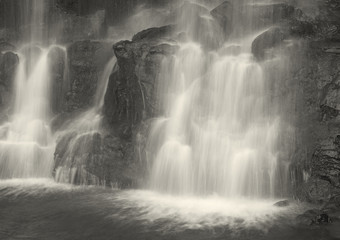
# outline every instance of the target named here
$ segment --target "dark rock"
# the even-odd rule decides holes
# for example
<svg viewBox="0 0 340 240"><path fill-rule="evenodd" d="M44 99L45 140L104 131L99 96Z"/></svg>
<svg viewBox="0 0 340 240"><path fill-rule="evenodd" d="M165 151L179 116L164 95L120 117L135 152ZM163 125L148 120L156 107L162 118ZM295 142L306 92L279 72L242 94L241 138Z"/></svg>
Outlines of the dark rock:
<svg viewBox="0 0 340 240"><path fill-rule="evenodd" d="M304 225L310 225L314 224L319 223L318 220L319 220L321 224L321 220L324 220L325 218L324 216L320 216L324 214L319 210L317 209L313 209L309 210L300 215L297 216L296 219L295 218L297 224Z"/></svg>
<svg viewBox="0 0 340 240"><path fill-rule="evenodd" d="M314 25L311 21L303 21L295 19L291 21L290 20L289 27L290 34L291 36L304 37L312 36L315 34Z"/></svg>
<svg viewBox="0 0 340 240"><path fill-rule="evenodd" d="M67 14L60 14L60 20L62 23L62 34L55 37L62 43L80 40L92 40L99 39L105 37L105 35L107 30L107 26L105 20L105 10L99 10L91 15L84 16L80 16Z"/></svg>
<svg viewBox="0 0 340 240"><path fill-rule="evenodd" d="M109 152L107 161L104 161L111 170L107 175L119 182L121 186L129 186L139 184L145 176L146 168L143 151L140 147L140 139L145 137L148 133L144 132L145 136L141 134L140 130L147 120L157 115L157 96L156 92L158 76L160 72L162 62L177 51L178 46L164 43L162 34L158 35L153 35L153 29L134 36L134 41L122 41L113 45L113 49L117 59L118 68L110 77L107 89L105 96L104 111L105 116L109 123L109 127L114 130L114 135L109 135L104 139L103 146ZM119 142L122 146L120 149L120 157L108 157L117 154L115 147ZM152 33L151 38L145 35Z"/></svg>
<svg viewBox="0 0 340 240"><path fill-rule="evenodd" d="M135 172L133 165L134 164L128 156L124 156L126 152L132 150L130 146L122 139L110 135L104 136L97 132L84 134L85 133L78 134L75 132L67 132L58 139L55 154L54 176L56 180L75 184L115 186L121 188L129 188L137 185L139 174ZM73 171L73 174L68 174Z"/></svg>
<svg viewBox="0 0 340 240"><path fill-rule="evenodd" d="M259 3L261 4L255 4L253 5L253 9L254 13L253 18L258 19L264 24L273 24L280 22L284 20L290 19L294 17L298 17L303 13L297 9L296 9L292 6L285 3L277 3L263 4Z"/></svg>
<svg viewBox="0 0 340 240"><path fill-rule="evenodd" d="M55 47L49 50L48 56L50 72L51 76L51 88L50 90L51 94L50 99L51 97L51 108L54 114L61 112L63 108L65 98L64 94L68 91L66 83L67 71L66 73L67 55L66 50L59 47Z"/></svg>
<svg viewBox="0 0 340 240"><path fill-rule="evenodd" d="M339 110L336 109L332 107L326 105L322 105L320 106L322 117L324 120L328 120L336 117L339 115Z"/></svg>
<svg viewBox="0 0 340 240"><path fill-rule="evenodd" d="M317 224L321 224L330 223L332 222L331 218L325 213L323 213L321 214L316 216L315 221Z"/></svg>
<svg viewBox="0 0 340 240"><path fill-rule="evenodd" d="M218 22L222 27L222 28L226 35L229 35L232 31L232 24L233 8L232 4L228 1L226 1L224 2L215 8L210 12L211 14Z"/></svg>
<svg viewBox="0 0 340 240"><path fill-rule="evenodd" d="M331 48L325 49L325 52L329 53L340 54L340 48L339 47L337 48Z"/></svg>
<svg viewBox="0 0 340 240"><path fill-rule="evenodd" d="M274 206L279 207L285 207L290 205L290 204L289 200L281 200L283 201L276 202L274 205Z"/></svg>
<svg viewBox="0 0 340 240"><path fill-rule="evenodd" d="M216 20L212 18L209 10L203 6L198 4L186 1L176 10L176 15L178 26L177 30L185 33L188 39L193 40L202 44L205 48L210 49L215 49L222 45L225 39L225 35L222 28Z"/></svg>
<svg viewBox="0 0 340 240"><path fill-rule="evenodd" d="M246 30L262 29L265 27L273 26L273 24L285 24L291 21L296 21L294 29L294 32L303 31L307 31L307 29L301 29L307 26L307 24L304 25L300 22L303 15L302 11L288 4L284 3L270 3L266 4L262 3L245 3L242 1L224 1L224 2L212 10L211 14L217 21L222 27L227 37L232 33L238 32L242 33ZM232 28L235 23L239 24L237 30Z"/></svg>
<svg viewBox="0 0 340 240"><path fill-rule="evenodd" d="M105 96L105 114L112 123L120 124L119 129L123 136L127 136L132 133L131 128L133 125L138 124L144 119L154 116L155 112L155 95L156 79L160 69L161 63L164 57L175 53L178 48L178 46L161 43L158 38L151 41L123 41L116 43L113 47L117 59L118 71L112 74L109 82L107 92Z"/></svg>
<svg viewBox="0 0 340 240"><path fill-rule="evenodd" d="M173 35L175 28L175 26L173 25L169 25L167 26L151 28L144 30L138 33L133 36L132 41L148 40L153 39L160 39L168 37L170 37Z"/></svg>
<svg viewBox="0 0 340 240"><path fill-rule="evenodd" d="M266 52L268 49L282 45L282 44L286 37L286 35L282 29L277 27L273 27L256 37L252 44L252 52L255 58L259 60L263 60L265 57Z"/></svg>
<svg viewBox="0 0 340 240"><path fill-rule="evenodd" d="M79 41L70 45L67 50L67 54L69 61L69 66L68 85L63 89L69 89L66 95L66 99L64 109L70 112L76 110L83 109L92 105L97 86L97 83L104 67L107 61L112 57L111 45L108 43L96 41Z"/></svg>
<svg viewBox="0 0 340 240"><path fill-rule="evenodd" d="M3 114L5 114L6 113L4 111L8 108L12 98L13 93L13 89L16 69L19 62L19 58L18 57L15 53L11 52L5 52L4 54L0 53L0 109ZM7 117L5 115L1 115L2 120L6 119Z"/></svg>

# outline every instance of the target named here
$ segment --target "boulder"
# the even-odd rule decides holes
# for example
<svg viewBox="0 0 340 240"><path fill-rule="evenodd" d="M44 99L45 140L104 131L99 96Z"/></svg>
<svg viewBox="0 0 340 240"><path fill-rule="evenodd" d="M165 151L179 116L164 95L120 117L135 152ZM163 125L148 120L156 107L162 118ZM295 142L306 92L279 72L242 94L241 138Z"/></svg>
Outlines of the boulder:
<svg viewBox="0 0 340 240"><path fill-rule="evenodd" d="M301 225L310 225L317 224L319 225L324 224L328 224L332 223L332 220L327 213L325 213L317 209L311 209L296 217L296 222Z"/></svg>
<svg viewBox="0 0 340 240"><path fill-rule="evenodd" d="M302 214L298 215L295 220L297 224L304 225L311 225L315 223L316 217L320 215L322 212L320 210L316 209L310 209L312 210L308 210Z"/></svg>
<svg viewBox="0 0 340 240"><path fill-rule="evenodd" d="M217 21L217 20L212 17L208 9L202 5L186 1L177 9L175 16L178 24L177 30L186 34L186 38L193 41L201 43L205 48L211 49L215 49L219 47L224 42L225 36L222 28Z"/></svg>
<svg viewBox="0 0 340 240"><path fill-rule="evenodd" d="M221 26L225 34L228 35L232 32L233 14L233 8L232 3L228 1L224 1L224 2L212 10L211 10L210 14L214 17Z"/></svg>
<svg viewBox="0 0 340 240"><path fill-rule="evenodd" d="M174 34L175 26L173 25L166 25L168 26L156 27L147 29L142 31L138 33L133 36L132 41L148 40L155 39L160 39L170 37Z"/></svg>
<svg viewBox="0 0 340 240"><path fill-rule="evenodd" d="M98 132L80 133L74 132L70 132L66 132L58 138L55 154L55 162L53 174L57 181L70 183L78 185L96 185L115 186L121 188L128 188L137 185L139 175L132 166L131 159L123 155L132 150L130 145L124 141L110 134L104 136Z"/></svg>
<svg viewBox="0 0 340 240"><path fill-rule="evenodd" d="M281 200L283 201L276 202L274 205L274 206L279 207L286 207L290 205L290 204L289 200Z"/></svg>
<svg viewBox="0 0 340 240"><path fill-rule="evenodd" d="M256 37L252 43L252 47L251 47L254 57L258 60L264 60L266 56L266 51L269 49L282 45L287 36L283 30L281 28L277 27L271 27L271 28Z"/></svg>
<svg viewBox="0 0 340 240"><path fill-rule="evenodd" d="M156 111L155 102L155 98L156 78L160 71L161 63L165 56L170 56L176 52L177 46L164 43L159 39L150 40L142 39L134 41L122 41L117 43L113 46L114 52L117 58L117 63L119 68L117 72L113 73L110 78L107 91L105 97L105 104L104 111L111 123L120 125L122 136L127 136L132 133L132 127L140 122L144 119L154 116Z"/></svg>

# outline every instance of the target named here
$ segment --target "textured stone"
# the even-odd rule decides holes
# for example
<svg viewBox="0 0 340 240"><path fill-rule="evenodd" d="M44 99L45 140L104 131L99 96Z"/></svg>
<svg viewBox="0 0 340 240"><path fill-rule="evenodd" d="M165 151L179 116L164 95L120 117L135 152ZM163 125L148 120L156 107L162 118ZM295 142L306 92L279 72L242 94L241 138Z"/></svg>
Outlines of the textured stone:
<svg viewBox="0 0 340 240"><path fill-rule="evenodd" d="M177 46L162 43L161 41L155 39L154 41L146 41L142 40L134 41L123 41L115 44L113 48L117 58L117 63L120 69L110 77L108 88L105 98L105 113L112 123L126 125L122 130L123 135L130 134L131 130L125 129L141 122L141 120L154 116L155 112L155 87L157 75L159 73L162 60L164 57L172 54L177 50Z"/></svg>
<svg viewBox="0 0 340 240"><path fill-rule="evenodd" d="M18 57L15 53L11 52L5 52L4 54L0 53L0 112L1 110L0 118L0 122L7 120L6 111L10 108L10 104L13 94L13 89L15 77L16 68L19 62L19 58Z"/></svg>
<svg viewBox="0 0 340 240"><path fill-rule="evenodd" d="M256 37L252 44L252 52L254 55L258 60L262 60L265 58L266 52L269 49L280 46L283 42L283 41L286 37L286 35L282 29L277 27L273 27Z"/></svg>
<svg viewBox="0 0 340 240"><path fill-rule="evenodd" d="M69 73L68 77L69 81L69 85L65 88L69 90L67 93L65 105L64 107L66 111L72 111L82 109L91 106L95 92L96 92L97 84L103 70L105 63L113 55L109 48L107 48L109 44L97 41L77 41L69 46L67 50L69 62Z"/></svg>

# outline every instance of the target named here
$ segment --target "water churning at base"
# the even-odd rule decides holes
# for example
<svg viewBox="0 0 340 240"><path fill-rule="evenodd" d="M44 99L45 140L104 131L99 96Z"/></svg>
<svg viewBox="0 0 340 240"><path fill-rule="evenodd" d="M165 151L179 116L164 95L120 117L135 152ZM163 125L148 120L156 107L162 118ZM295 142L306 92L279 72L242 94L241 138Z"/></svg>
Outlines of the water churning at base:
<svg viewBox="0 0 340 240"><path fill-rule="evenodd" d="M217 51L207 50L195 36L189 36L187 41L180 44L180 49L174 57L163 62L163 70L160 76L161 82L158 90L163 102L161 109L164 116L155 120L150 133L148 150L151 154L151 166L150 187L158 191L182 195L192 194L197 195L216 194L228 197L249 197L256 198L281 196L280 191L286 183L288 169L279 164L277 154L278 150L277 141L280 129L280 119L272 113L273 107L267 97L269 88L261 66L254 60L250 50L250 42L245 39L253 39L257 36L250 32L239 40L232 39ZM240 53L231 53L227 50L236 43Z"/></svg>

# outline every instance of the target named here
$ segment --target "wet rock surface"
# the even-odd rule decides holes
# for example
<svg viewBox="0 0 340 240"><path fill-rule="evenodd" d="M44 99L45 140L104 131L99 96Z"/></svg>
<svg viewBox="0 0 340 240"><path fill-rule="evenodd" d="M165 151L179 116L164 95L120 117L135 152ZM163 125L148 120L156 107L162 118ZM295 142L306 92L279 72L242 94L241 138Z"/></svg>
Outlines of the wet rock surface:
<svg viewBox="0 0 340 240"><path fill-rule="evenodd" d="M329 198L339 193L339 177L340 169L338 136L339 130L339 118L338 113L339 109L338 90L340 71L338 64L340 60L339 55L325 52L323 45L329 40L325 40L311 43L305 51L305 58L300 64L301 68L297 72L295 78L297 81L299 94L298 99L297 138L297 147L301 148L295 152L295 164L299 165L300 185L297 191L297 195L303 199L316 203L322 203L327 202Z"/></svg>
<svg viewBox="0 0 340 240"><path fill-rule="evenodd" d="M67 58L67 53L65 49L59 47L55 47L50 50L48 57L50 69L51 79L51 87L50 91L51 95L51 109L54 114L60 113L63 109L63 105L65 100L64 93L68 91L66 83L67 79L67 63L68 65Z"/></svg>
<svg viewBox="0 0 340 240"><path fill-rule="evenodd" d="M67 51L69 62L69 72L66 80L68 81L65 87L68 91L66 93L66 102L64 105L64 109L69 112L89 107L93 102L94 96L98 82L106 62L113 55L109 48L110 43L105 43L98 41L91 41L88 40L84 41L78 41L70 45Z"/></svg>
<svg viewBox="0 0 340 240"><path fill-rule="evenodd" d="M102 134L98 132L82 133L68 132L61 135L57 141L57 144L55 152L55 162L53 174L57 181L72 183L78 185L93 185L112 186L122 188L129 188L137 185L138 178L137 180L138 173L130 172L133 171L131 162L123 155L132 150L128 142L122 140L118 137L108 134Z"/></svg>
<svg viewBox="0 0 340 240"><path fill-rule="evenodd" d="M290 204L289 200L281 200L283 201L276 202L274 205L274 206L279 207L286 207L290 205Z"/></svg>
<svg viewBox="0 0 340 240"><path fill-rule="evenodd" d="M255 39L252 43L252 52L255 58L259 60L263 60L265 57L267 49L268 50L275 47L276 48L280 47L284 43L283 42L287 37L287 36L281 28L277 27L273 27L256 37Z"/></svg>
<svg viewBox="0 0 340 240"><path fill-rule="evenodd" d="M0 52L0 112L1 110L0 118L0 122L7 120L7 112L10 108L11 106L11 102L13 94L13 89L15 77L16 68L19 62L19 60L18 56L14 53L10 51L9 52L7 46L5 52Z"/></svg>
<svg viewBox="0 0 340 240"><path fill-rule="evenodd" d="M117 58L117 62L119 69L111 76L105 98L105 114L112 123L126 123L132 126L141 122L141 120L155 116L156 106L157 99L155 95L157 74L160 70L162 59L166 56L174 54L177 49L176 45L164 43L159 38L152 41L138 38L136 41L124 41L117 43L113 46L114 51Z"/></svg>

